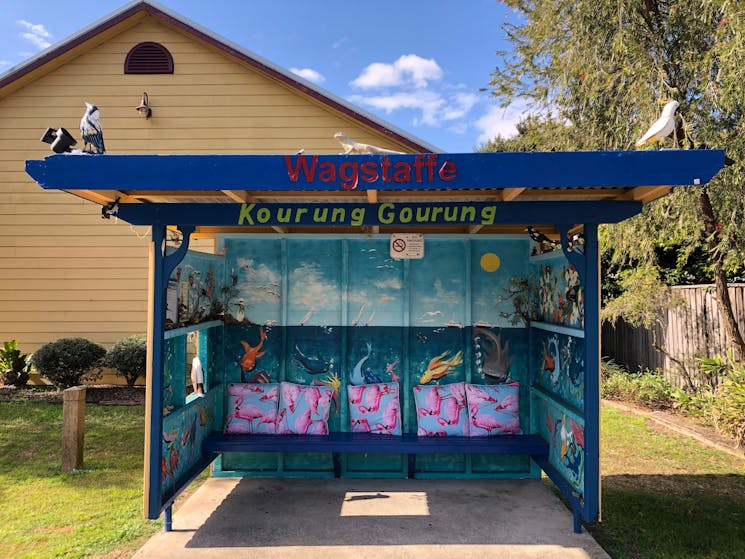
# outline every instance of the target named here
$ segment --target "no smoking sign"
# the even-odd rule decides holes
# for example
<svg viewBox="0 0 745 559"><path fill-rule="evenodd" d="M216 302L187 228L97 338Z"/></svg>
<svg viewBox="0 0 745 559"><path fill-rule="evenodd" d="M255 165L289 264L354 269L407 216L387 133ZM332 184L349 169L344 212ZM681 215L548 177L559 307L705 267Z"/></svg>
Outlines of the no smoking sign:
<svg viewBox="0 0 745 559"><path fill-rule="evenodd" d="M424 239L422 234L392 234L390 240L390 256L394 259L421 259L424 255Z"/></svg>

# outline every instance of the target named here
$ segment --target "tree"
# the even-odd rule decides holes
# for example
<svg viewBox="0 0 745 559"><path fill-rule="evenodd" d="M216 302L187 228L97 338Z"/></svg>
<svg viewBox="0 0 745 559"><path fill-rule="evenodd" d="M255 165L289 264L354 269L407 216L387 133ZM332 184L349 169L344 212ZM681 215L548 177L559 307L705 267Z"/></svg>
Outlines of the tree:
<svg viewBox="0 0 745 559"><path fill-rule="evenodd" d="M678 261L684 263L702 246L716 286L717 298L725 327L741 359L745 359L745 342L736 322L727 290L727 275L741 271L745 257L745 96L741 91L745 78L745 21L739 3L722 0L558 0L552 3L533 0L504 0L522 16L523 24L504 26L514 51L503 54L490 83L493 95L505 105L518 97L530 100L535 114L546 115L543 123L534 119L524 137L532 133L540 142L539 125L559 135L563 147L574 149L633 149L634 142L659 115L661 106L671 98L680 102L679 117L671 145L689 149L704 146L724 148L735 163L724 169L704 188L681 189L647 207L639 217L605 228L601 241L610 254L609 262L614 265L654 263L656 246L679 246ZM538 146L550 149L557 138L548 138Z"/></svg>

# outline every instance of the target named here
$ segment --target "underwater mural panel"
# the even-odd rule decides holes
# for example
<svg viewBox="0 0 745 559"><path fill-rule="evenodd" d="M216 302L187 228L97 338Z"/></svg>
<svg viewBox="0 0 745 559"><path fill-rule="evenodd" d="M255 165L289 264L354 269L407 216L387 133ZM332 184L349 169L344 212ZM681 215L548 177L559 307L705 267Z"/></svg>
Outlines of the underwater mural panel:
<svg viewBox="0 0 745 559"><path fill-rule="evenodd" d="M222 419L215 414L215 409L220 409L217 399L223 397L220 391L214 390L209 392L204 396L194 400L165 417L163 421L161 482L161 492L164 497L171 495L174 489L180 487L196 465L205 458L201 452L201 445L204 438L211 432L223 428L219 423Z"/></svg>
<svg viewBox="0 0 745 559"><path fill-rule="evenodd" d="M417 432L417 415L413 391L417 385L438 386L461 382L493 384L509 380L519 383L521 424L530 425L528 366L528 332L521 318L515 319L515 300L530 300L530 291L523 288L528 274L527 252L530 244L526 236L444 237L426 237L424 258L408 260L392 259L388 237L315 237L273 238L229 235L221 240L226 260L225 272L235 313L239 299L243 306L243 323L227 318L224 333L225 382L289 382L335 388L329 420L329 431L350 430L347 386L398 381L403 432ZM217 463L217 471L233 471L245 475L279 475L286 472L332 475L329 456L298 454L279 455L230 453ZM469 457L455 456L420 456L417 461L417 474L443 475L473 471L488 475L530 474L530 462L520 457ZM406 457L399 456L349 455L342 457L342 473L354 476L378 475L405 476Z"/></svg>
<svg viewBox="0 0 745 559"><path fill-rule="evenodd" d="M550 445L549 462L580 496L584 494L584 463L585 459L584 420L578 415L571 412L542 395L534 393L534 425L537 433L543 436Z"/></svg>
<svg viewBox="0 0 745 559"><path fill-rule="evenodd" d="M531 360L534 365L536 384L580 411L584 409L584 338L537 328L531 328Z"/></svg>

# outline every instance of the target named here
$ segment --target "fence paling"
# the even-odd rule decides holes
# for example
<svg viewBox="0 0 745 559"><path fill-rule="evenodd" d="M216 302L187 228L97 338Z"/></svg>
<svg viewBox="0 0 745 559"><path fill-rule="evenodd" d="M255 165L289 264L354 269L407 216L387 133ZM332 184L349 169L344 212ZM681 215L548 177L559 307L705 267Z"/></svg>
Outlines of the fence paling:
<svg viewBox="0 0 745 559"><path fill-rule="evenodd" d="M714 285L672 287L673 291L686 301L683 307L667 311L661 325L655 326L658 344L662 345L673 359L669 358L653 347L653 331L643 328L634 328L620 318L615 325L604 323L602 327L602 354L631 371L647 368L651 369L660 368L674 385L682 386L684 382L678 367L673 360L690 363L697 357L712 357L725 354L732 345L720 318ZM728 288L734 314L741 331L745 331L745 284L729 284Z"/></svg>

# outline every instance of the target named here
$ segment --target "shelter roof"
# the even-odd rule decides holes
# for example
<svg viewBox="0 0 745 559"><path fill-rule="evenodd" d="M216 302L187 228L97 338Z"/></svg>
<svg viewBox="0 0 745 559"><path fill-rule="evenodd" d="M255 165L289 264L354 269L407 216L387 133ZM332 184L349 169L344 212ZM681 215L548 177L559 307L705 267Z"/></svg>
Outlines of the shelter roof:
<svg viewBox="0 0 745 559"><path fill-rule="evenodd" d="M571 225L616 222L640 212L642 205L679 186L707 184L725 163L722 150L636 151L365 155L55 155L25 163L27 172L45 189L63 190L104 205L118 201L119 216L134 224L197 225L197 237L236 232L360 232L385 233L410 230L427 233L524 233L526 225ZM335 205L345 211L345 219L312 222L311 216L316 207L332 210ZM433 212L435 207L444 208L424 219L408 218L420 208ZM355 208L369 216L363 220L350 219ZM447 220L455 210L446 215L445 208L458 208L460 218ZM302 206L308 208L304 215L296 212Z"/></svg>

